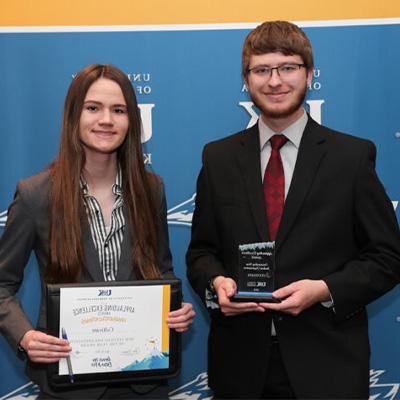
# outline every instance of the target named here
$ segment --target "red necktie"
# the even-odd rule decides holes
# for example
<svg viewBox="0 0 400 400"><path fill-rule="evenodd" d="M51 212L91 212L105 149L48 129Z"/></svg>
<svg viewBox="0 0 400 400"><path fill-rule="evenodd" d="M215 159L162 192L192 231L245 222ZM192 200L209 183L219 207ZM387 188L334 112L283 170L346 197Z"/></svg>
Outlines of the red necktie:
<svg viewBox="0 0 400 400"><path fill-rule="evenodd" d="M270 241L274 241L279 227L283 211L284 201L284 174L280 151L281 147L285 144L288 139L283 135L275 135L270 138L271 148L271 154L264 175L263 186L266 209L266 214L268 225Z"/></svg>

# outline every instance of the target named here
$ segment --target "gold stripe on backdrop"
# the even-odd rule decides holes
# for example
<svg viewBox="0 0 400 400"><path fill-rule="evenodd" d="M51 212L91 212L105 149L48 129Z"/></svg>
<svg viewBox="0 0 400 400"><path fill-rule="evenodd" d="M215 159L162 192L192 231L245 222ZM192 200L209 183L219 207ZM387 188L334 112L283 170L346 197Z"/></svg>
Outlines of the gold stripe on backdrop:
<svg viewBox="0 0 400 400"><path fill-rule="evenodd" d="M276 19L284 19L294 21L307 21L347 19L392 18L400 17L400 0L394 0L253 0L192 0L87 0L0 0L0 26L63 26L86 25L123 25L158 24L195 24L218 23L255 22Z"/></svg>

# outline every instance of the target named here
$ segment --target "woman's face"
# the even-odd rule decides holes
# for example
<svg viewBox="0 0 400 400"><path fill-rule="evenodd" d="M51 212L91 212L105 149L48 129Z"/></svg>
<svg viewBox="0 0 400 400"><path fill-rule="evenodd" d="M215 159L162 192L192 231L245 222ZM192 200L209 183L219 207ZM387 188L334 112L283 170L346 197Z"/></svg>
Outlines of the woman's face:
<svg viewBox="0 0 400 400"><path fill-rule="evenodd" d="M89 87L85 98L79 122L79 136L85 151L86 157L92 154L110 154L115 152L121 145L124 141L129 127L129 123L127 111L127 106L120 86L115 82L109 79L104 78L100 78Z"/></svg>

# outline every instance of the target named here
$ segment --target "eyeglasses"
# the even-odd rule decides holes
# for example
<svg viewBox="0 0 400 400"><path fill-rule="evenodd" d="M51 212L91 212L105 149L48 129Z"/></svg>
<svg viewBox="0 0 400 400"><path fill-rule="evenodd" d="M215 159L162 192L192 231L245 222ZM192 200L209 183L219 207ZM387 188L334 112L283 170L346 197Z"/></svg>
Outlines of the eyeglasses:
<svg viewBox="0 0 400 400"><path fill-rule="evenodd" d="M258 66L248 69L247 72L250 73L250 72L259 77L269 78L272 76L273 70L277 71L278 76L285 78L294 75L297 71L306 66L305 64L285 64L275 67L262 66Z"/></svg>

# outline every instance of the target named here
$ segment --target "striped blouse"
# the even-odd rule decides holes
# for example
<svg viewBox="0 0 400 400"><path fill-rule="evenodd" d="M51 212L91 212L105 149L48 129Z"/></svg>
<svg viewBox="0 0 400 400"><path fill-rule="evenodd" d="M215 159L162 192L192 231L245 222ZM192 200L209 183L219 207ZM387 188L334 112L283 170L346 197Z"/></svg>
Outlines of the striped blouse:
<svg viewBox="0 0 400 400"><path fill-rule="evenodd" d="M99 257L100 264L103 273L104 281L112 281L116 280L118 269L118 265L121 253L121 245L123 240L125 221L123 210L122 185L122 173L119 168L115 182L112 188L112 192L117 196L111 214L111 225L106 228L100 206L95 197L89 195L89 187L82 175L80 183L85 207L90 227L92 238Z"/></svg>

